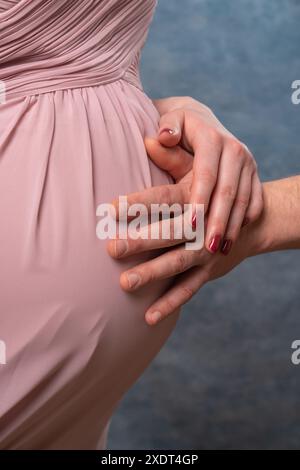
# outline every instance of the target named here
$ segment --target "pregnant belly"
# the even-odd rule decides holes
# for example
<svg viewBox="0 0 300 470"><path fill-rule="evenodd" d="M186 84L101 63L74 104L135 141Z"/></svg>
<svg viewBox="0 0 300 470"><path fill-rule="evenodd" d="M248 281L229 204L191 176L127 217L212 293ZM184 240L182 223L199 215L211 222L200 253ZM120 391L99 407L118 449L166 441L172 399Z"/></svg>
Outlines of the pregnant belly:
<svg viewBox="0 0 300 470"><path fill-rule="evenodd" d="M106 243L96 237L96 208L101 203L107 203L118 195L169 182L169 177L148 161L143 142L144 134L157 131L157 113L151 102L141 91L122 81L104 86L61 91L12 100L0 106L0 261L0 296L1 314L0 339L6 343L6 365L0 367L0 448L93 448L103 445L103 434L113 410L124 393L142 372L162 346L175 325L176 317L172 317L157 327L151 328L143 321L146 308L166 289L168 283L160 283L135 294L122 292L119 283L120 273L127 267L142 261L149 255L139 256L121 263L111 259L106 252Z"/></svg>

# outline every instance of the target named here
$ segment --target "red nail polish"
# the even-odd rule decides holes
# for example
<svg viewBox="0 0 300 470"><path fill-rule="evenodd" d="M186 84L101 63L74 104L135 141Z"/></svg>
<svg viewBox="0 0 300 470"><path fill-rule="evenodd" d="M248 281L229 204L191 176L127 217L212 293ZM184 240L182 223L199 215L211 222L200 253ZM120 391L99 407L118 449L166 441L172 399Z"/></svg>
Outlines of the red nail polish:
<svg viewBox="0 0 300 470"><path fill-rule="evenodd" d="M221 249L222 254L227 255L228 255L231 250L233 242L229 239L225 239L223 242Z"/></svg>
<svg viewBox="0 0 300 470"><path fill-rule="evenodd" d="M192 217L192 222L191 220L193 230L196 230L197 224L197 215L195 212Z"/></svg>
<svg viewBox="0 0 300 470"><path fill-rule="evenodd" d="M217 253L218 250L220 245L221 239L222 238L221 235L215 235L211 240L210 245L209 243L209 248L213 253Z"/></svg>

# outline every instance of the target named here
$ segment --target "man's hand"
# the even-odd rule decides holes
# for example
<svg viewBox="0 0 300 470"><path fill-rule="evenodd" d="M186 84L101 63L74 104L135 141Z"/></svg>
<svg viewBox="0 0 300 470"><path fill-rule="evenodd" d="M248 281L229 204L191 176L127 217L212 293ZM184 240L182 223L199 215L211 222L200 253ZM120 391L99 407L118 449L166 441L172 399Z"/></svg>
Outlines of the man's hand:
<svg viewBox="0 0 300 470"><path fill-rule="evenodd" d="M180 240L172 239L167 240L161 239L141 239L135 240L130 239L124 240L110 240L108 244L108 251L113 258L120 259L135 254L160 248L172 247L169 251L147 262L141 264L123 273L120 280L122 288L130 293L149 283L167 278L176 277L176 282L165 294L150 307L146 313L146 320L148 324L153 325L167 316L175 312L195 294L206 282L226 274L246 256L246 249L240 250L240 244L237 244L228 256L223 256L222 253L213 254L204 248L200 250L187 250L184 245L185 239ZM155 155L156 163L163 168L167 169L176 181L176 184L156 187L147 189L141 192L128 195L127 202L129 207L133 204L143 204L150 208L151 204L159 204L166 203L171 206L174 202L183 205L190 200L190 189L192 178L192 171L193 157L179 146L169 149L162 146L156 139L148 139L147 148L150 156ZM119 213L119 200L114 202L118 219ZM150 230L149 226L143 229Z"/></svg>

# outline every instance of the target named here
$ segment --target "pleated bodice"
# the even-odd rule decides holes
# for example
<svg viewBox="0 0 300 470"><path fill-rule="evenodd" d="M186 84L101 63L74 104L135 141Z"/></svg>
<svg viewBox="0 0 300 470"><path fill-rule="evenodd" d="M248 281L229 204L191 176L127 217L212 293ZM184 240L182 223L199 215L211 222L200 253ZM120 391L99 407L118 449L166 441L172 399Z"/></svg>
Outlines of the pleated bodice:
<svg viewBox="0 0 300 470"><path fill-rule="evenodd" d="M0 0L0 79L5 83L7 98L61 89L107 84L122 78L141 88L138 67L141 49L145 42L157 0Z"/></svg>

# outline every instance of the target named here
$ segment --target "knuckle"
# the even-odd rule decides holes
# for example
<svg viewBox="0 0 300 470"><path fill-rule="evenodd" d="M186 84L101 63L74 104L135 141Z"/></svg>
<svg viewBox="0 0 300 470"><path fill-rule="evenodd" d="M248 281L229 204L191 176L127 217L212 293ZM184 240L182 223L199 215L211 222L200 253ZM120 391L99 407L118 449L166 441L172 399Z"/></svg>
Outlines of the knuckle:
<svg viewBox="0 0 300 470"><path fill-rule="evenodd" d="M178 273L185 271L185 270L187 267L187 262L185 254L182 252L180 252L176 254L174 260L174 271Z"/></svg>
<svg viewBox="0 0 300 470"><path fill-rule="evenodd" d="M192 106L196 104L197 103L195 99L193 97L189 96L184 96L183 99L183 103L187 106Z"/></svg>
<svg viewBox="0 0 300 470"><path fill-rule="evenodd" d="M182 300L183 303L185 303L187 302L193 297L194 293L193 289L192 289L187 286L181 286L180 289L180 296Z"/></svg>
<svg viewBox="0 0 300 470"><path fill-rule="evenodd" d="M256 171L257 173L258 166L256 161L251 153L247 151L245 155L246 159L245 162L245 166L251 170L252 176Z"/></svg>
<svg viewBox="0 0 300 470"><path fill-rule="evenodd" d="M235 138L229 138L228 143L228 144L230 147L231 152L237 157L242 158L244 158L246 155L247 154L245 146L242 142Z"/></svg>
<svg viewBox="0 0 300 470"><path fill-rule="evenodd" d="M244 158L244 167L248 169L253 172L254 171L254 167L253 160L249 154L247 153L245 153Z"/></svg>
<svg viewBox="0 0 300 470"><path fill-rule="evenodd" d="M159 196L160 202L165 203L169 203L171 199L171 188L167 185L163 186L162 185L159 189Z"/></svg>
<svg viewBox="0 0 300 470"><path fill-rule="evenodd" d="M141 278L145 280L146 282L151 283L157 280L157 277L155 271L148 266L148 268L144 270L145 271L140 273Z"/></svg>
<svg viewBox="0 0 300 470"><path fill-rule="evenodd" d="M206 138L213 143L214 146L218 148L222 147L223 142L224 138L220 131L217 128L213 127L208 127L206 130Z"/></svg>
<svg viewBox="0 0 300 470"><path fill-rule="evenodd" d="M249 197L245 197L241 196L235 199L235 206L239 209L246 210L248 208L249 202Z"/></svg>
<svg viewBox="0 0 300 470"><path fill-rule="evenodd" d="M253 166L253 167L257 168L257 163L254 157L254 156L247 146L244 143L246 154Z"/></svg>
<svg viewBox="0 0 300 470"><path fill-rule="evenodd" d="M214 116L214 114L211 108L207 105L203 103L198 103L200 102L196 101L200 111L203 114L207 114L211 116Z"/></svg>
<svg viewBox="0 0 300 470"><path fill-rule="evenodd" d="M175 311L178 307L171 297L167 297L164 301L162 305L161 311L162 311L164 317L168 316L170 314Z"/></svg>
<svg viewBox="0 0 300 470"><path fill-rule="evenodd" d="M172 98L174 104L173 107L173 111L177 111L183 108L190 109L188 108L193 108L197 102L193 97L186 95L188 96L180 96Z"/></svg>
<svg viewBox="0 0 300 470"><path fill-rule="evenodd" d="M200 168L197 174L198 178L203 182L214 184L215 184L217 177L216 173L214 171L207 167Z"/></svg>
<svg viewBox="0 0 300 470"><path fill-rule="evenodd" d="M222 185L220 188L219 193L221 197L225 199L233 202L235 198L235 190L233 186L229 184L227 185Z"/></svg>

